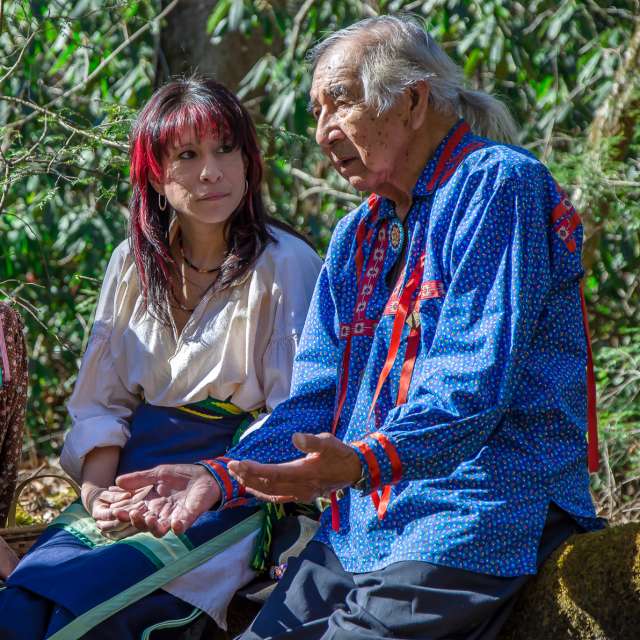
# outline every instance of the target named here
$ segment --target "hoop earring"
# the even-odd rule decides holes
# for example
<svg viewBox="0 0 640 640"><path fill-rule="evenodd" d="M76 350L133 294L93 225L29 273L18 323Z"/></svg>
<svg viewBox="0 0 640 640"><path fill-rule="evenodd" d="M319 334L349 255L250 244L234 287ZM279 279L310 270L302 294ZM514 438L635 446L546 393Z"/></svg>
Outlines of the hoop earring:
<svg viewBox="0 0 640 640"><path fill-rule="evenodd" d="M158 194L158 206L161 211L165 211L167 206L167 201L166 196L162 195L163 194Z"/></svg>
<svg viewBox="0 0 640 640"><path fill-rule="evenodd" d="M245 183L244 187L243 196L242 195L243 199L247 194L249 186L248 185L248 181L245 177Z"/></svg>

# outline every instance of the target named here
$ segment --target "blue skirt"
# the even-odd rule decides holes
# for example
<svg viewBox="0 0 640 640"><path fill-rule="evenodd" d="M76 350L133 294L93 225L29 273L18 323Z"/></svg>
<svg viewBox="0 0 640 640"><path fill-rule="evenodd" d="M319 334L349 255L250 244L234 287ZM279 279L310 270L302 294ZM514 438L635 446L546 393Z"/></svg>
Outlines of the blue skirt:
<svg viewBox="0 0 640 640"><path fill-rule="evenodd" d="M5 589L0 592L0 636L3 640L32 639L68 640L85 636L92 638L141 638L153 627L169 626L176 629L191 622L200 614L199 610L160 590L163 585L180 576L261 528L263 515L259 508L247 506L204 513L185 534L178 536L170 532L160 540L147 533L140 533L119 541L112 541L103 536L78 500L68 507L47 529L9 578ZM122 452L118 473L144 469L163 463L189 463L223 454L231 445L235 434L251 422L252 417L228 403L207 401L181 408L164 408L143 404L136 412L131 423L131 437Z"/></svg>

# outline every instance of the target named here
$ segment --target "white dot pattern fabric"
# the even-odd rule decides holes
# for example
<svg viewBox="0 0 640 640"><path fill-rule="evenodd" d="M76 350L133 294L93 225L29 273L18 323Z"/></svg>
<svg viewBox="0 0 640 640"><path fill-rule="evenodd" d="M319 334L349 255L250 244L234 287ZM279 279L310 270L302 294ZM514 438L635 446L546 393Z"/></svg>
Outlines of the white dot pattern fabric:
<svg viewBox="0 0 640 640"><path fill-rule="evenodd" d="M567 511L587 530L600 528L589 493L586 454L586 344L580 298L582 228L575 211L546 168L525 150L477 138L461 120L442 142L415 185L413 203L398 242L398 222L392 201L380 199L376 216L367 202L338 223L316 288L295 361L291 397L277 407L263 427L228 453L229 458L276 462L300 457L290 440L293 432L330 432L346 340L339 327L352 322L356 300L357 225L375 227L362 249L366 266L380 227L394 225L394 241L387 244L382 268L365 311L376 330L352 337L346 397L336 435L348 444L357 441L373 455L380 486L391 483L396 455L401 465L400 481L394 484L386 513L381 520L371 499L372 460L355 447L365 470L366 485L361 493L350 489L339 502L341 531L332 530L330 513L324 512L316 539L330 545L348 572L373 571L398 561L419 560L503 577L535 573L537 548L550 501ZM407 242L405 280L424 254L423 282L428 290L442 293L419 300L420 341L406 404L395 406L410 326L405 325L398 355L368 422L369 407L388 351L394 316L382 314L395 286L388 278ZM233 479L212 470L223 488L224 506L232 506L241 489Z"/></svg>

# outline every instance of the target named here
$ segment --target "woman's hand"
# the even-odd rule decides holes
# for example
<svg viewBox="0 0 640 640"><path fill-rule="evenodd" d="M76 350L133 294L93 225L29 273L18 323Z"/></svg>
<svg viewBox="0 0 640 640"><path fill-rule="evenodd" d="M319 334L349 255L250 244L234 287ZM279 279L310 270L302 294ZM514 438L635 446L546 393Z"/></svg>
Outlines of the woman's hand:
<svg viewBox="0 0 640 640"><path fill-rule="evenodd" d="M123 490L133 492L153 489L153 494L147 494L145 498L136 502L132 500L130 506L114 510L114 515L122 522L130 523L139 530L151 532L155 537L162 537L171 529L177 534L181 534L192 525L200 515L213 507L220 499L220 490L213 476L202 466L190 464L177 464L173 465L160 465L150 470L126 474L116 479L116 484Z"/></svg>
<svg viewBox="0 0 640 640"><path fill-rule="evenodd" d="M116 486L112 486L108 488L98 487L88 482L84 482L81 491L81 501L86 510L94 519L98 528L105 537L118 540L138 532L129 523L123 523L114 516L114 509L121 509L131 502L132 494Z"/></svg>

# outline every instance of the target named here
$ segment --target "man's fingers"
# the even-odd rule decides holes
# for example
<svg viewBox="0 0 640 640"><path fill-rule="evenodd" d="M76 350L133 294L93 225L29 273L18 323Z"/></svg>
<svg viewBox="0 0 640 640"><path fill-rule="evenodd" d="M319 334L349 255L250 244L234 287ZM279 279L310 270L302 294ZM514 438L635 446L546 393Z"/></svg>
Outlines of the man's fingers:
<svg viewBox="0 0 640 640"><path fill-rule="evenodd" d="M317 435L305 433L295 433L292 437L292 442L297 449L305 453L320 453L324 451L329 440L334 437L330 433Z"/></svg>
<svg viewBox="0 0 640 640"><path fill-rule="evenodd" d="M157 481L158 467L147 470L134 472L120 476L115 481L117 486L122 489L129 491L134 491L152 485Z"/></svg>
<svg viewBox="0 0 640 640"><path fill-rule="evenodd" d="M167 500L162 508L159 513L159 522L167 522L170 527L170 520L172 512L174 511L176 507L172 500Z"/></svg>
<svg viewBox="0 0 640 640"><path fill-rule="evenodd" d="M309 474L309 470L305 468L304 459L300 459L285 463L275 464L263 464L252 461L232 461L228 463L228 470L238 481L245 485L272 483L287 483L296 484L305 480Z"/></svg>
<svg viewBox="0 0 640 640"><path fill-rule="evenodd" d="M295 499L303 500L302 496L317 494L320 490L315 483L310 483L300 469L282 469L277 467L286 467L287 463L279 465L257 465L257 463L250 463L255 465L252 472L246 471L241 477L230 468L229 473L245 486L244 487L268 496L301 496Z"/></svg>
<svg viewBox="0 0 640 640"><path fill-rule="evenodd" d="M130 522L130 514L134 511L146 508L143 501L138 501L130 500L125 502L125 504L111 506L111 511L113 516L123 522Z"/></svg>
<svg viewBox="0 0 640 640"><path fill-rule="evenodd" d="M247 487L246 492L252 495L259 500L264 502L281 503L295 502L299 501L303 502L307 501L292 495L273 495L267 494L257 490Z"/></svg>
<svg viewBox="0 0 640 640"><path fill-rule="evenodd" d="M131 524L140 531L148 531L147 526L145 520L145 515L147 512L146 506L143 505L138 508L131 511L129 515Z"/></svg>
<svg viewBox="0 0 640 640"><path fill-rule="evenodd" d="M170 522L170 526L174 533L179 535L185 532L196 520L199 514L190 509L185 503L179 503L176 507L172 514Z"/></svg>
<svg viewBox="0 0 640 640"><path fill-rule="evenodd" d="M110 503L119 502L127 498L131 497L131 493L118 488L114 491L109 490L101 492L99 499L105 502Z"/></svg>
<svg viewBox="0 0 640 640"><path fill-rule="evenodd" d="M126 498L120 501L112 502L109 506L110 510L114 515L119 509L126 508L131 508L135 504L139 504L141 501L135 499L135 495L132 499L132 497Z"/></svg>

